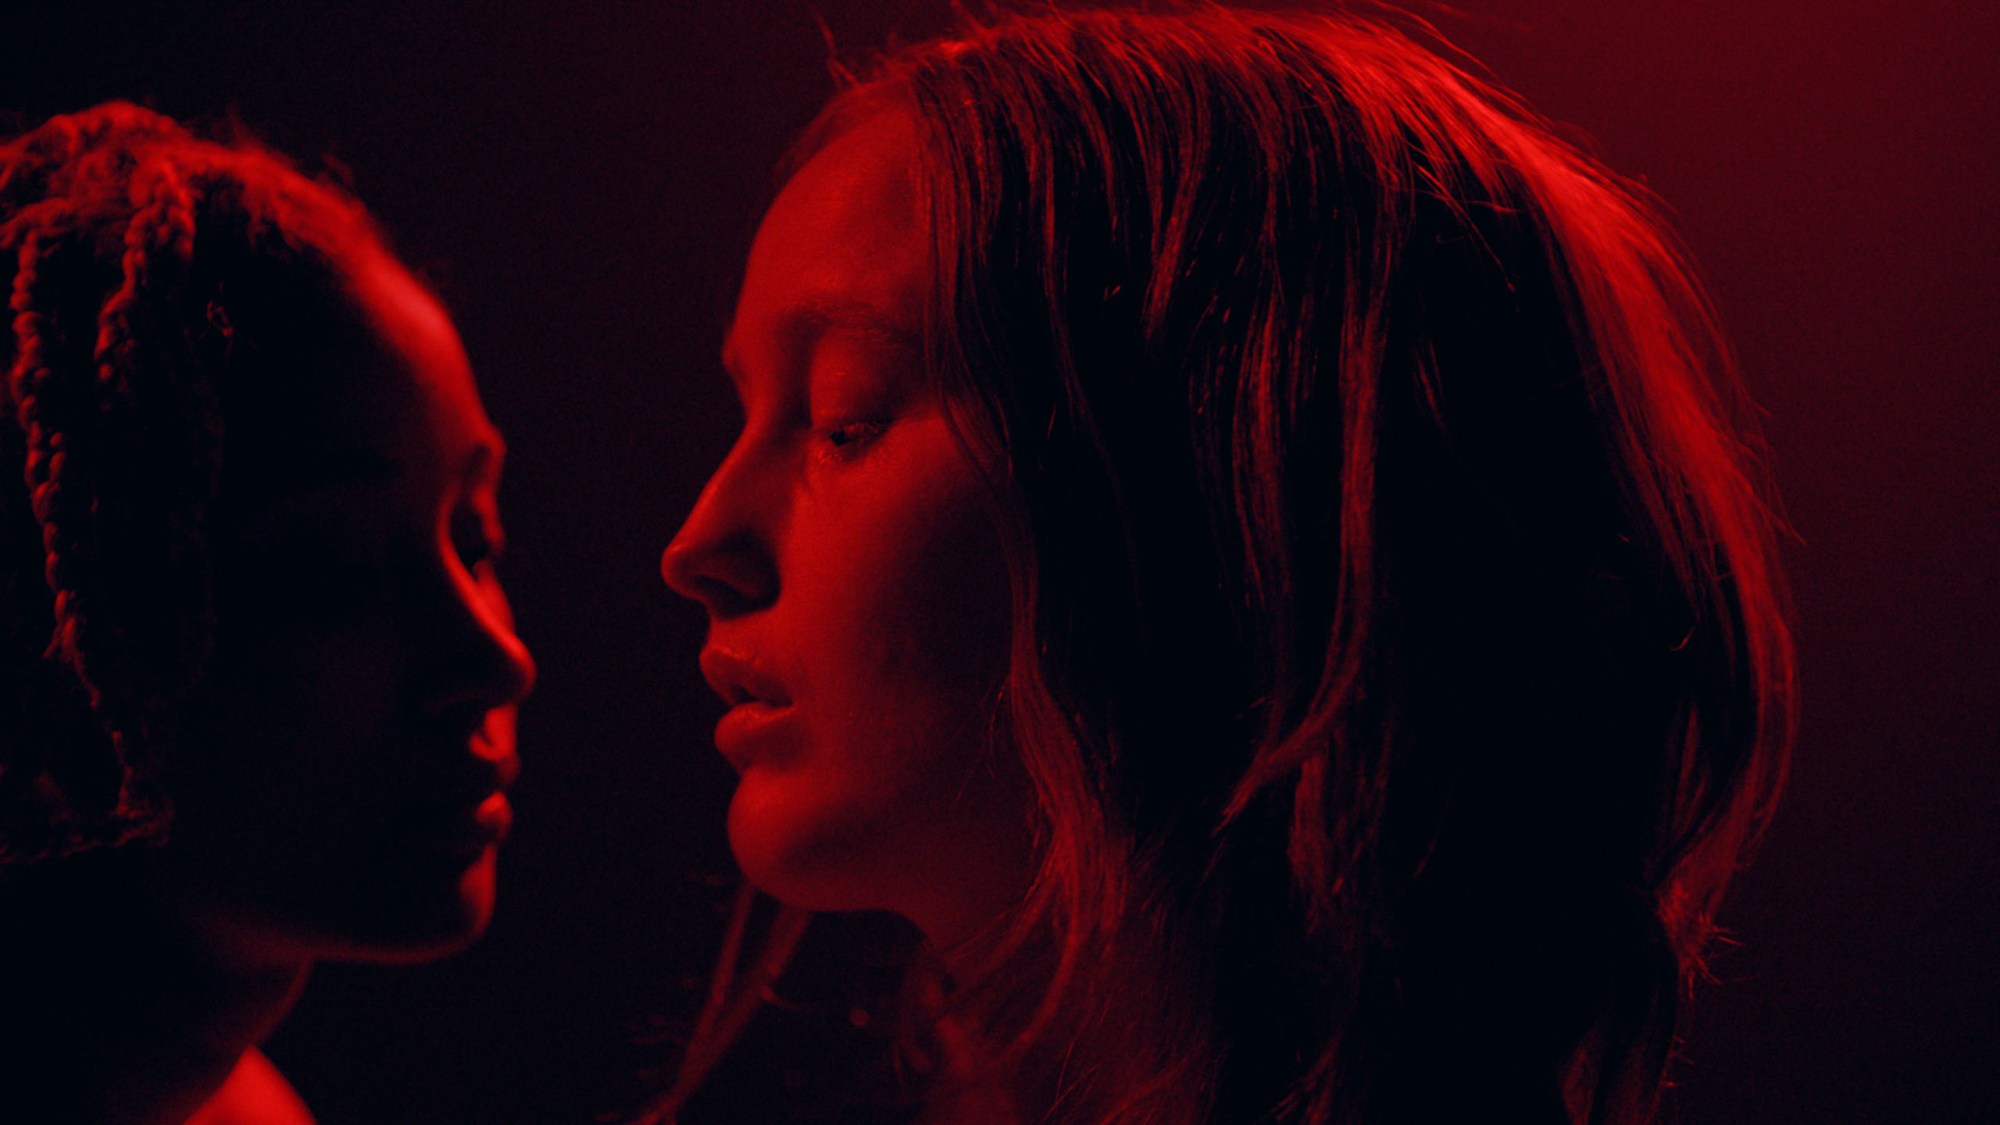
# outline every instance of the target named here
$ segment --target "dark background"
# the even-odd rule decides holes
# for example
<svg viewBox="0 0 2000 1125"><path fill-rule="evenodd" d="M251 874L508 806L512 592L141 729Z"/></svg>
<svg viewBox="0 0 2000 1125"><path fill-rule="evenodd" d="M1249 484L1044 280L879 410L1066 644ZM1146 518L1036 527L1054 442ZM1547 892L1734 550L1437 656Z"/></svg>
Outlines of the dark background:
<svg viewBox="0 0 2000 1125"><path fill-rule="evenodd" d="M720 828L730 780L707 743L715 708L693 672L702 619L659 585L656 558L727 442L732 413L714 357L739 265L781 147L830 89L821 23L843 49L944 27L945 0L413 3L17 4L0 23L0 107L32 120L117 95L196 119L235 114L278 148L343 163L406 257L436 280L456 314L495 417L510 437L508 581L544 678L524 714L518 830L503 859L503 903L489 938L455 961L412 969L323 968L270 1050L328 1124L584 1122L627 1098L652 1050L634 1042L658 1016L684 1011L713 951L730 868ZM1804 724L1788 805L1724 915L1738 942L1716 961L1721 984L1700 993L1677 1101L1688 1121L2000 1121L2000 387L2000 6L1954 0L1464 0L1432 18L1495 73L1670 201L1711 277L1768 424L1797 539L1789 548L1804 663Z"/></svg>

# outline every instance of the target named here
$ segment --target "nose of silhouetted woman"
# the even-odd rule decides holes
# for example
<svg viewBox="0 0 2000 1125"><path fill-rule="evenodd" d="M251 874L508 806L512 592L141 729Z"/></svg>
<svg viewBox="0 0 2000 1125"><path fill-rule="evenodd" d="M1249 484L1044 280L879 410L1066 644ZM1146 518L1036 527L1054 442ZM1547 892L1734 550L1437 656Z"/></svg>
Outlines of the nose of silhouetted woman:
<svg viewBox="0 0 2000 1125"><path fill-rule="evenodd" d="M534 657L516 633L511 607L497 579L489 572L483 575L465 574L457 579L449 610L439 624L444 661L450 670L443 676L432 705L448 707L478 704L485 711L516 704L530 693L538 675Z"/></svg>

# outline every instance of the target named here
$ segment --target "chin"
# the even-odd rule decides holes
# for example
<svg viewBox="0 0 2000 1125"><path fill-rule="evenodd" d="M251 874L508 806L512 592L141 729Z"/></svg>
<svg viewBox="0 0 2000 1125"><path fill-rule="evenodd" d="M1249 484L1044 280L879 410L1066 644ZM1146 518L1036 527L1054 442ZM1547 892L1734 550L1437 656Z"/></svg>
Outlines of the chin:
<svg viewBox="0 0 2000 1125"><path fill-rule="evenodd" d="M411 880L380 895L366 909L353 912L345 920L328 920L317 959L383 965L404 965L432 961L458 953L478 940L490 926L495 904L495 853L490 847L453 879L443 879L426 887L423 880Z"/></svg>
<svg viewBox="0 0 2000 1125"><path fill-rule="evenodd" d="M728 831L731 850L747 882L787 905L815 911L898 910L887 885L896 881L895 865L880 854L884 849L869 846L878 834L823 804L788 800L781 787L760 785L753 772L740 783L729 810Z"/></svg>
<svg viewBox="0 0 2000 1125"><path fill-rule="evenodd" d="M1026 825L969 815L939 832L936 818L912 818L906 812L917 800L907 797L896 802L842 801L794 776L762 775L755 768L744 774L729 808L728 829L730 847L747 882L785 904L812 911L837 912L879 910L901 915L939 943L950 943L985 929L1021 905L1033 883L1038 856Z"/></svg>

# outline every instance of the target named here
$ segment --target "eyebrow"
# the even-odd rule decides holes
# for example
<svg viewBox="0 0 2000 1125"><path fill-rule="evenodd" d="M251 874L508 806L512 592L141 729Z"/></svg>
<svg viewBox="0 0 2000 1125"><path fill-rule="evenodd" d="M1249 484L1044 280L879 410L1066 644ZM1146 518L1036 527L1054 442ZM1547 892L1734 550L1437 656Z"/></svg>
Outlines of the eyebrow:
<svg viewBox="0 0 2000 1125"><path fill-rule="evenodd" d="M777 317L776 332L788 350L802 351L830 333L844 331L915 354L923 353L923 341L920 333L904 325L897 316L870 302L823 296L808 298L788 308ZM733 382L742 383L742 355L733 331L721 348L721 361Z"/></svg>
<svg viewBox="0 0 2000 1125"><path fill-rule="evenodd" d="M291 495L353 483L360 483L395 478L403 473L403 466L387 454L371 449L348 447L318 447L305 446L297 449L303 456L275 467L258 490L272 496Z"/></svg>
<svg viewBox="0 0 2000 1125"><path fill-rule="evenodd" d="M350 485L392 480L402 475L404 465L379 450L362 447L297 443L282 447L244 451L249 457L225 463L225 483L219 498L225 507L239 518L247 518L300 498Z"/></svg>

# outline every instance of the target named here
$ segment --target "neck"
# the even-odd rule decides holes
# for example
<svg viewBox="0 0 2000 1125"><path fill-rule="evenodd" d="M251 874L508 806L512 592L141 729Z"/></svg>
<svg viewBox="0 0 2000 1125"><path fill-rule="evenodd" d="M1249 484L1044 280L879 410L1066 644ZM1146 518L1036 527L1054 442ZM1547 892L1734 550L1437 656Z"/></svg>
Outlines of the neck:
<svg viewBox="0 0 2000 1125"><path fill-rule="evenodd" d="M1172 960L1144 935L1133 933L1104 956L1086 958L1071 971L1080 979L1070 1008L1056 1010L1022 1050L1009 1054L1009 1042L1035 1018L1042 987L1021 987L1021 981L1045 982L1055 975L1055 951L1045 948L1032 957L1033 971L1007 970L1005 990L987 991L972 974L992 970L993 943L958 946L945 953L951 978L971 987L964 1006L941 1021L938 1038L945 1064L940 1096L925 1123L957 1125L1004 1121L1093 1121L1111 1118L1118 1109L1146 1108L1145 1121L1200 1121L1205 1093L1188 1085L1200 1075L1164 1073L1179 1053L1205 1060L1206 1048L1189 1042L1204 1026L1187 1007L1198 1002L1188 982L1178 980ZM996 1116L991 1106L1009 1106L1008 1114Z"/></svg>
<svg viewBox="0 0 2000 1125"><path fill-rule="evenodd" d="M307 961L248 958L187 922L159 898L151 855L131 849L45 863L0 880L0 909L7 917L6 933L0 937L0 990L10 1001L0 1017L8 1042L32 1045L0 1054L0 1084L14 1103L45 1109L45 1119L104 1125L179 1125L218 1089L246 1050L268 1035L295 1000L310 967Z"/></svg>

